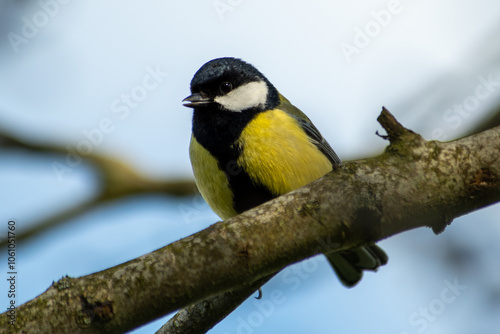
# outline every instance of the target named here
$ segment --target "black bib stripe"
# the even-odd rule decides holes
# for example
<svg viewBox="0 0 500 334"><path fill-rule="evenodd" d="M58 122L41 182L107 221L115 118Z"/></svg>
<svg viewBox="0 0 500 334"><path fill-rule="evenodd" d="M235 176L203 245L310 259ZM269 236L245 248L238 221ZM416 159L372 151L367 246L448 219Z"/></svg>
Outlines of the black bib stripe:
<svg viewBox="0 0 500 334"><path fill-rule="evenodd" d="M250 109L240 113L234 113L211 109L209 110L195 110L193 116L193 134L199 144L209 151L211 155L217 159L220 170L224 171L228 179L229 185L233 194L233 208L237 213L241 213L270 200L278 196L272 194L266 187L254 183L244 169L238 165L237 161L242 149L235 144L244 128L255 116L258 112Z"/></svg>

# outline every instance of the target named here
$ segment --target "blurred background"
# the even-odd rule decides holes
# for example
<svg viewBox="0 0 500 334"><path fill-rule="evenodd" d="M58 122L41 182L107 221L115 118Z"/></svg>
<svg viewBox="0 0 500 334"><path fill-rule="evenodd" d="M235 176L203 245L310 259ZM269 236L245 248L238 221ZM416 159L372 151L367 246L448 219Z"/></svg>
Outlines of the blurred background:
<svg viewBox="0 0 500 334"><path fill-rule="evenodd" d="M4 250L8 220L15 220L17 237L18 305L34 298L63 276L83 276L127 261L205 228L218 220L195 190L188 154L192 111L180 104L189 93L189 83L196 70L206 61L221 56L240 57L258 67L283 94L310 117L344 161L378 155L387 143L374 134L382 127L375 121L383 105L404 125L430 139L453 140L500 124L500 2L491 0L467 1L394 0L382 1L278 1L208 0L194 3L154 1L0 1L0 235ZM435 236L430 229L417 229L380 242L391 261L376 274L368 273L353 290L341 287L322 255L290 266L263 287L263 300L249 299L210 333L422 333L498 333L500 322L500 205L495 205L455 220L441 235ZM153 333L172 315L135 330L131 333ZM7 306L7 282L3 278L0 302ZM6 252L2 251L1 269L7 273Z"/></svg>

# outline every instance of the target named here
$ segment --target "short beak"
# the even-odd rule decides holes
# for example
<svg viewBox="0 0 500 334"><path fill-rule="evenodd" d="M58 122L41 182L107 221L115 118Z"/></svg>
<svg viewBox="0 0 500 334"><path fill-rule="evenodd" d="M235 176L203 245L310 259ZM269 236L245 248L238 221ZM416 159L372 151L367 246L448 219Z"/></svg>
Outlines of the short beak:
<svg viewBox="0 0 500 334"><path fill-rule="evenodd" d="M194 108L198 106L204 106L210 104L214 102L212 98L202 96L200 93L195 93L191 95L182 100L182 102L187 102L189 103L184 103L183 106L188 107Z"/></svg>

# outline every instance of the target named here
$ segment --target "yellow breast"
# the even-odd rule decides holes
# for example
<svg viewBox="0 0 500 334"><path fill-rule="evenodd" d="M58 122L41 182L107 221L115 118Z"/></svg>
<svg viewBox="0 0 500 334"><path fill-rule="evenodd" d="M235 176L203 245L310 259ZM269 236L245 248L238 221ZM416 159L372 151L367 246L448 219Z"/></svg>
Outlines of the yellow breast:
<svg viewBox="0 0 500 334"><path fill-rule="evenodd" d="M233 207L233 197L230 189L228 180L224 172L220 170L216 159L192 136L189 149L191 162L197 186L202 196L218 216L225 220L237 214Z"/></svg>
<svg viewBox="0 0 500 334"><path fill-rule="evenodd" d="M326 156L317 149L295 119L279 109L275 109L257 115L245 128L240 137L239 142L242 152L238 159L238 163L252 179L267 187L273 194L280 195L301 187L317 179L332 170L332 165Z"/></svg>

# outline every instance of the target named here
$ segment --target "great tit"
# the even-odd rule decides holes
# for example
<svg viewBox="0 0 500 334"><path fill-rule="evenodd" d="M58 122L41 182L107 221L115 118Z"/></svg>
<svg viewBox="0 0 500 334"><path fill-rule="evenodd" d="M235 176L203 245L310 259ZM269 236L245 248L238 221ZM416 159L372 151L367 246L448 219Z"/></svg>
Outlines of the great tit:
<svg viewBox="0 0 500 334"><path fill-rule="evenodd" d="M193 108L192 133L189 152L196 183L200 193L213 210L223 219L227 219L316 180L341 164L340 159L307 116L289 102L260 71L250 64L239 59L226 57L212 60L203 65L195 74L190 84L191 94L183 100L184 106ZM374 270L387 263L388 258L384 251L374 244L350 250L325 254L342 284L350 288L360 281L364 270Z"/></svg>

